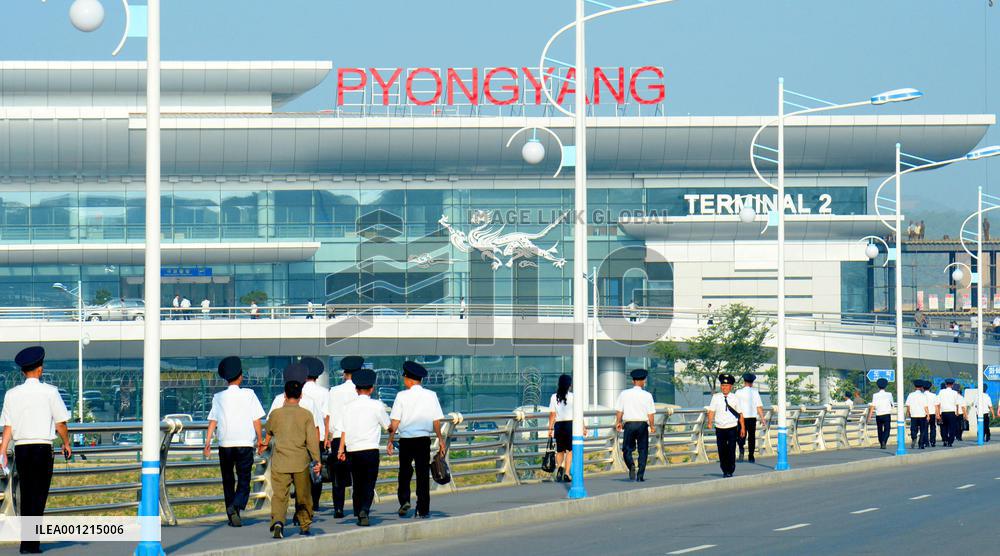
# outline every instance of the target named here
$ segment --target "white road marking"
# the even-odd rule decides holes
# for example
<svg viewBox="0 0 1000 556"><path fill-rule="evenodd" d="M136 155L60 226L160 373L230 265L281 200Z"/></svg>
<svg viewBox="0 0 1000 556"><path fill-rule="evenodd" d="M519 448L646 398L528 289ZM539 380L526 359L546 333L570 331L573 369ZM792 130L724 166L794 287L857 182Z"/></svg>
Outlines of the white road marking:
<svg viewBox="0 0 1000 556"><path fill-rule="evenodd" d="M931 497L931 495L927 494L923 494L925 495L914 496L916 497L911 497L910 500L919 500Z"/></svg>
<svg viewBox="0 0 1000 556"><path fill-rule="evenodd" d="M669 555L676 555L685 554L698 551L703 550L717 546L712 544L707 544L684 549L678 550L666 553Z"/></svg>
<svg viewBox="0 0 1000 556"><path fill-rule="evenodd" d="M851 512L851 514L857 515L859 514L863 514L879 510L879 508L875 507L865 509Z"/></svg>
<svg viewBox="0 0 1000 556"><path fill-rule="evenodd" d="M966 484L956 488L956 490L962 490L974 487L976 485L974 484Z"/></svg>
<svg viewBox="0 0 1000 556"><path fill-rule="evenodd" d="M773 531L778 532L782 532L801 528L806 527L812 525L809 523L801 523L785 527L773 529Z"/></svg>

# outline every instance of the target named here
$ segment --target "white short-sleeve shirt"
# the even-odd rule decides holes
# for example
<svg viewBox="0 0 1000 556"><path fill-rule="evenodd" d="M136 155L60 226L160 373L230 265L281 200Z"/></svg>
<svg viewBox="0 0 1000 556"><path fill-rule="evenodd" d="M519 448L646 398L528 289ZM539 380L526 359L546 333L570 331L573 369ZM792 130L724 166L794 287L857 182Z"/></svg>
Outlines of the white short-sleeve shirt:
<svg viewBox="0 0 1000 556"><path fill-rule="evenodd" d="M622 422L634 422L632 421L644 422L648 421L648 415L655 413L655 407L652 395L639 386L634 386L633 388L625 390L618 396L615 406L615 410L623 413Z"/></svg>
<svg viewBox="0 0 1000 556"><path fill-rule="evenodd" d="M981 417L985 416L990 414L990 409L992 406L992 402L990 396L985 393L980 393L979 396L977 411L978 411L977 415Z"/></svg>
<svg viewBox="0 0 1000 556"><path fill-rule="evenodd" d="M382 402L372 399L367 395L360 395L344 407L342 421L345 447L345 451L352 452L379 448L382 429L389 427L390 422L389 417Z"/></svg>
<svg viewBox="0 0 1000 556"><path fill-rule="evenodd" d="M905 403L912 418L921 418L927 416L928 400L926 394L921 391L912 391L907 397Z"/></svg>
<svg viewBox="0 0 1000 556"><path fill-rule="evenodd" d="M428 437L434 435L434 422L444 417L438 398L436 393L418 384L397 394L390 413L390 420L399 420L398 435L402 438L411 438Z"/></svg>
<svg viewBox="0 0 1000 556"><path fill-rule="evenodd" d="M891 414L893 409L893 396L891 393L884 391L879 391L873 395L872 401L870 405L875 408L875 415L884 415Z"/></svg>
<svg viewBox="0 0 1000 556"><path fill-rule="evenodd" d="M549 412L552 413L556 413L556 422L568 421L572 421L573 417L573 401L574 397L572 392L568 392L566 396L565 402L558 402L556 393L550 397Z"/></svg>
<svg viewBox="0 0 1000 556"><path fill-rule="evenodd" d="M938 395L934 392L926 391L924 394L927 400L927 404L929 409L931 413L936 414L938 408L940 404Z"/></svg>
<svg viewBox="0 0 1000 556"><path fill-rule="evenodd" d="M961 405L965 402L960 395L954 390L950 388L944 388L938 393L938 398L941 412L957 412L960 405Z"/></svg>
<svg viewBox="0 0 1000 556"><path fill-rule="evenodd" d="M70 415L56 387L39 381L34 378L27 378L24 383L6 392L0 419L0 426L11 426L14 445L41 444L51 444L56 435L55 424L69 421Z"/></svg>
<svg viewBox="0 0 1000 556"><path fill-rule="evenodd" d="M743 414L744 418L758 418L757 408L763 407L762 399L757 388L745 386L735 392L734 394L739 405L736 409Z"/></svg>
<svg viewBox="0 0 1000 556"><path fill-rule="evenodd" d="M318 426L323 427L323 418L327 416L327 405L329 389L323 387L312 381L308 381L303 384L302 397L307 398L311 401L313 406L318 409L318 418L319 422Z"/></svg>
<svg viewBox="0 0 1000 556"><path fill-rule="evenodd" d="M235 385L230 385L227 389L214 394L208 420L217 422L217 430L220 447L255 447L257 440L256 431L253 424L255 420L261 419L265 415L261 404L253 390Z"/></svg>
<svg viewBox="0 0 1000 556"><path fill-rule="evenodd" d="M726 408L727 402L729 406L740 414L739 402L735 394L731 392L728 396L721 393L714 394L707 409L714 412L714 421L712 424L715 428L724 429L729 429L735 427L739 424L739 418Z"/></svg>
<svg viewBox="0 0 1000 556"><path fill-rule="evenodd" d="M329 430L334 439L339 439L343 431L342 423L343 411L346 405L358 397L355 385L350 379L343 383L330 389L328 395L326 409L327 413L330 417L329 422Z"/></svg>
<svg viewBox="0 0 1000 556"><path fill-rule="evenodd" d="M324 425L322 415L322 411L318 410L311 399L303 395L299 401L299 406L309 411L313 416L315 426L322 429ZM276 396L273 401L271 406L268 411L268 415L276 409L284 406L285 400L284 392Z"/></svg>

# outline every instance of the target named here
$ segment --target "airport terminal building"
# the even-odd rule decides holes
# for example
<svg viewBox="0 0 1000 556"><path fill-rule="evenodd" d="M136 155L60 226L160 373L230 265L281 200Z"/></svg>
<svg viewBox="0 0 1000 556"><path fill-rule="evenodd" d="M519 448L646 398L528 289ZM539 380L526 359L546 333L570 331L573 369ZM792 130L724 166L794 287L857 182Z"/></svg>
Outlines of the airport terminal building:
<svg viewBox="0 0 1000 556"><path fill-rule="evenodd" d="M514 316L526 306L566 312L571 307L573 171L560 167L560 145L546 133L535 133L549 155L537 166L525 163L520 149L533 131L507 141L520 128L546 127L571 146L573 120L521 104L459 105L414 103L409 91L398 90L386 105L377 84L360 90L367 100L316 113L281 112L282 106L327 80L345 78L330 62L169 62L163 64L162 305L170 308L175 294L190 300L199 318L202 300L210 301L209 320L312 320L318 327L375 306L396 315L415 310L449 322L493 310ZM73 306L75 300L51 284L82 282L85 303L143 297L145 71L143 63L0 62L0 308L39 311ZM760 233L778 199L750 171L748 146L763 117L677 117L624 95L614 113L596 112L588 121L588 264L598 271L599 306L697 312L739 301L773 312L776 284L774 229ZM892 269L865 257L863 237L888 233L869 205L869 181L894 171L894 145L932 161L953 158L974 149L995 120L993 115L883 115L870 109L857 114L789 119L786 130L788 311L800 315L843 315L889 309ZM417 357L430 368L446 410L483 411L546 402L559 374L572 371L568 347L502 345L450 348L439 342L371 342L362 347L315 338L311 343L241 343L237 337L178 337L164 345L164 412L203 412L204 394L217 388L216 361L235 350L251 357L251 383L269 394L289 357L320 354L333 365L350 349L363 349L390 397L403 359ZM92 342L85 353L85 388L135 392L142 356L132 340ZM633 349L598 357L596 374L645 365L652 370L651 388L659 401L675 402L671 366ZM77 367L75 343L53 346L46 370L73 392ZM969 292L959 284L920 284L915 267L903 270L909 310L938 288L942 298ZM87 321L96 338L103 326L141 335L141 324ZM761 215L756 223L742 224L736 214L748 203ZM995 295L995 248L983 277ZM0 342L5 369L19 344ZM251 299L261 306L263 319L248 318ZM17 375L4 373L8 387Z"/></svg>

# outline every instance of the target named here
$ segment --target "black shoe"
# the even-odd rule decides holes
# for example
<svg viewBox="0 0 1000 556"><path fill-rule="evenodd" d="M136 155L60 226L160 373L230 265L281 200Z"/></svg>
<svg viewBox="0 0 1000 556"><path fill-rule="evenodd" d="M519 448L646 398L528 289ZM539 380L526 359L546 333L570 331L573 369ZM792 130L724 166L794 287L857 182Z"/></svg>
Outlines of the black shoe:
<svg viewBox="0 0 1000 556"><path fill-rule="evenodd" d="M366 527L370 525L370 521L367 512L361 511L358 515L357 521L357 525Z"/></svg>
<svg viewBox="0 0 1000 556"><path fill-rule="evenodd" d="M419 519L427 519L430 517L429 514L415 514L414 518Z"/></svg>
<svg viewBox="0 0 1000 556"><path fill-rule="evenodd" d="M345 517L344 511L341 509L335 509L334 514L334 518L336 519L340 519Z"/></svg>
<svg viewBox="0 0 1000 556"><path fill-rule="evenodd" d="M299 521L297 517L293 517L293 521L292 522L293 526L299 526Z"/></svg>
<svg viewBox="0 0 1000 556"><path fill-rule="evenodd" d="M409 502L402 504L399 508L397 513L401 517L405 517L410 509L411 509L411 506Z"/></svg>
<svg viewBox="0 0 1000 556"><path fill-rule="evenodd" d="M916 443L915 441L911 441L910 448L911 450L916 448Z"/></svg>
<svg viewBox="0 0 1000 556"><path fill-rule="evenodd" d="M40 554L44 551L39 547L20 547L19 552L21 554Z"/></svg>
<svg viewBox="0 0 1000 556"><path fill-rule="evenodd" d="M880 449L884 450L886 449L886 445L885 443L881 443L880 445Z"/></svg>
<svg viewBox="0 0 1000 556"><path fill-rule="evenodd" d="M279 539L283 538L283 523L277 522L272 525L270 529L272 533L272 538Z"/></svg>
<svg viewBox="0 0 1000 556"><path fill-rule="evenodd" d="M738 456L738 460L739 462L743 462L744 460L744 453L745 452L741 451Z"/></svg>
<svg viewBox="0 0 1000 556"><path fill-rule="evenodd" d="M750 463L755 463L755 458L752 456L751 456L746 460Z"/></svg>
<svg viewBox="0 0 1000 556"><path fill-rule="evenodd" d="M723 478L729 478L733 476L732 474L728 473L724 473L723 476Z"/></svg>
<svg viewBox="0 0 1000 556"><path fill-rule="evenodd" d="M227 515L229 520L229 524L234 527L242 527L242 522L240 514L238 509L234 506L227 507Z"/></svg>
<svg viewBox="0 0 1000 556"><path fill-rule="evenodd" d="M302 536L313 536L313 533L308 529L303 529L305 530L300 530L299 535Z"/></svg>
<svg viewBox="0 0 1000 556"><path fill-rule="evenodd" d="M643 475L639 474L638 476L637 474L637 482L644 482L645 480Z"/></svg>
<svg viewBox="0 0 1000 556"><path fill-rule="evenodd" d="M636 477L636 472L634 468L630 468L628 469L629 481L635 481Z"/></svg>
<svg viewBox="0 0 1000 556"><path fill-rule="evenodd" d="M555 482L563 482L565 474L564 468L562 467L558 467L555 473Z"/></svg>
<svg viewBox="0 0 1000 556"><path fill-rule="evenodd" d="M563 482L569 483L572 482L572 478L571 475L567 474L564 474L563 478Z"/></svg>

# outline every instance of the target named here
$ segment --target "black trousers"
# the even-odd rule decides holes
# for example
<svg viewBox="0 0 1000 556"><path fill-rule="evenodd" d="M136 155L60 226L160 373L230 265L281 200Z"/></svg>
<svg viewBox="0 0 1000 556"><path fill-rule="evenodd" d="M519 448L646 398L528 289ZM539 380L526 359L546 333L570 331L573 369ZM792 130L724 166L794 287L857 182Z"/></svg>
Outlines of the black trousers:
<svg viewBox="0 0 1000 556"><path fill-rule="evenodd" d="M397 497L401 506L410 502L410 484L415 468L416 472L416 514L421 515L429 514L430 498L430 457L431 437L418 437L416 438L399 438L399 467Z"/></svg>
<svg viewBox="0 0 1000 556"><path fill-rule="evenodd" d="M952 444L955 438L955 425L958 420L955 412L951 411L941 411L941 437L944 445L949 446Z"/></svg>
<svg viewBox="0 0 1000 556"><path fill-rule="evenodd" d="M983 416L983 436L984 442L990 441L990 416L987 414Z"/></svg>
<svg viewBox="0 0 1000 556"><path fill-rule="evenodd" d="M876 415L877 435L880 446L886 445L890 434L892 416L890 413L885 415Z"/></svg>
<svg viewBox="0 0 1000 556"><path fill-rule="evenodd" d="M715 430L716 440L720 463L720 467L724 474L734 474L736 466L736 453L737 441L739 437L739 426L725 429L717 428Z"/></svg>
<svg viewBox="0 0 1000 556"><path fill-rule="evenodd" d="M956 415L954 426L953 439L956 439L960 441L963 439L964 425L966 417L962 415Z"/></svg>
<svg viewBox="0 0 1000 556"><path fill-rule="evenodd" d="M928 438L928 417L911 417L911 442L919 441L918 447L923 448L929 445Z"/></svg>
<svg viewBox="0 0 1000 556"><path fill-rule="evenodd" d="M928 425L929 433L929 438L930 446L936 446L937 434L937 419L936 415L928 416L929 427Z"/></svg>
<svg viewBox="0 0 1000 556"><path fill-rule="evenodd" d="M626 465L630 470L636 467L633 461L632 452L637 449L638 451L638 458L637 477L643 477L647 462L648 456L649 430L648 422L633 421L624 423L623 430L623 458Z"/></svg>
<svg viewBox="0 0 1000 556"><path fill-rule="evenodd" d="M327 458L326 463L331 480L333 500L335 510L343 510L345 501L345 492L347 487L352 486L350 462L341 462L337 457L340 444L340 438L333 438L331 445L331 450Z"/></svg>
<svg viewBox="0 0 1000 556"><path fill-rule="evenodd" d="M26 444L14 447L15 465L18 476L20 493L18 500L18 515L25 516L43 516L52 479L54 458L51 444ZM21 550L40 548L40 541L25 541L21 543Z"/></svg>
<svg viewBox="0 0 1000 556"><path fill-rule="evenodd" d="M220 447L218 451L226 509L233 505L239 511L245 510L249 500L251 484L251 475L254 462L254 449L250 447Z"/></svg>
<svg viewBox="0 0 1000 556"><path fill-rule="evenodd" d="M744 446L747 446L749 452L748 457L752 459L754 458L755 448L755 439L757 424L757 418L745 418L746 435L745 439L737 435L737 444L739 448L740 456L743 457L745 452Z"/></svg>
<svg viewBox="0 0 1000 556"><path fill-rule="evenodd" d="M347 452L347 458L350 464L353 487L352 492L353 512L357 517L361 511L369 513L374 499L374 491L379 469L379 450L375 449Z"/></svg>

